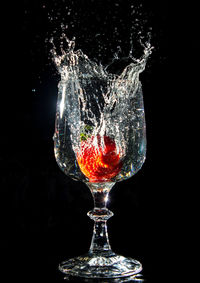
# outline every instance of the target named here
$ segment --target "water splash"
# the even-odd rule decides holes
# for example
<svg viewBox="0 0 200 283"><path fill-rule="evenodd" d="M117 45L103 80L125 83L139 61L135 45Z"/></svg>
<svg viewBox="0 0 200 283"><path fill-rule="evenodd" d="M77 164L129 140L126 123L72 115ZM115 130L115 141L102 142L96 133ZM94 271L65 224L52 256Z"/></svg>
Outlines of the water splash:
<svg viewBox="0 0 200 283"><path fill-rule="evenodd" d="M83 141L82 137L86 138L93 137L91 146L101 153L105 146L104 142L106 135L115 141L116 149L115 147L116 154L120 156L120 163L126 158L126 162L124 162L124 171L122 170L118 177L120 179L130 176L140 169L144 161L145 155L145 145L146 141L145 132L145 125L143 101L141 84L139 80L139 75L145 68L147 60L152 51L152 48L149 42L143 44L144 50L143 55L138 59L133 57L131 52L127 58L119 58L119 53L114 55L113 61L105 67L89 59L87 55L80 50L75 51L75 38L69 40L64 34L62 39L66 41L68 48L65 50L61 47L61 55L57 54L55 44L52 49L53 59L59 72L61 79L58 85L58 97L56 127L56 150L57 160L61 168L68 168L67 159L63 154L63 147L66 147L66 132L70 132L70 141L74 153L77 158ZM116 62L124 63L130 62L119 72L119 67L112 68ZM132 155L131 150L135 152L135 161L128 160L127 155ZM130 131L134 139L132 148L130 146ZM112 69L117 72L108 72ZM60 149L62 147L62 155Z"/></svg>

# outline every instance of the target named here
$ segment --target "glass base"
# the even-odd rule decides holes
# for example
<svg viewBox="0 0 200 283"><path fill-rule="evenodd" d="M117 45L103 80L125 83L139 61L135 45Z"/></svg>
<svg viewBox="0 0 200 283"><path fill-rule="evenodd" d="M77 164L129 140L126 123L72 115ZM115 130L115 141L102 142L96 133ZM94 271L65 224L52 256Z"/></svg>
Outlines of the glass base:
<svg viewBox="0 0 200 283"><path fill-rule="evenodd" d="M64 273L68 275L89 278L113 278L124 277L134 275L139 273L142 269L141 263L133 259L124 257L125 256L117 255L112 252L107 252L104 254L95 254L90 252L84 255L76 257L63 262L59 266L59 270Z"/></svg>

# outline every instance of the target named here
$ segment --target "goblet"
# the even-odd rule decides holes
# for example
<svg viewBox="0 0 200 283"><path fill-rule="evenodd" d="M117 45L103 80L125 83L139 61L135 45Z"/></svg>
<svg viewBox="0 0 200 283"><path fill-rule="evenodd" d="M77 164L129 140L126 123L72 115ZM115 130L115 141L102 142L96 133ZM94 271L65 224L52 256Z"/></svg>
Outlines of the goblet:
<svg viewBox="0 0 200 283"><path fill-rule="evenodd" d="M88 216L94 221L94 226L92 240L88 253L62 262L59 266L60 271L69 275L91 278L113 278L129 276L139 273L142 269L141 263L134 259L118 255L112 251L108 238L107 227L107 221L113 214L106 206L108 201L109 193L115 183L131 177L140 169L145 160L146 146L145 120L141 82L139 80L139 74L144 71L147 55L137 61L131 63L118 75L109 74L103 67L91 61L79 50L75 52L71 51L57 58L57 65L61 75L61 79L58 86L58 93L54 140L54 148L56 160L59 166L64 173L74 179L84 182L91 191L94 201L94 209L88 212Z"/></svg>

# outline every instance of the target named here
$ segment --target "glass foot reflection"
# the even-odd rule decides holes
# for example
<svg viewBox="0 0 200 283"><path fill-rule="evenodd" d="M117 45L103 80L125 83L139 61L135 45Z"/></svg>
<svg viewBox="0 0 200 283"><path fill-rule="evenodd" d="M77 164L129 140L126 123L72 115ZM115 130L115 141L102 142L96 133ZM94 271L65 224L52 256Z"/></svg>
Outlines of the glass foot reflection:
<svg viewBox="0 0 200 283"><path fill-rule="evenodd" d="M96 279L82 278L81 282L79 278L78 282L76 278L75 280L75 277L66 276L65 275L64 280L77 283L83 282L94 283L94 282L99 283L123 283L127 282L138 283L146 282L145 281L143 278L142 274L139 274L130 276L126 277L116 278Z"/></svg>
<svg viewBox="0 0 200 283"><path fill-rule="evenodd" d="M112 252L111 253L101 254L96 255L91 253L88 253L82 256L76 257L63 262L59 266L59 270L68 275L77 276L87 278L110 278L125 277L137 274L143 269L141 263L133 259L124 257L125 256L117 255Z"/></svg>

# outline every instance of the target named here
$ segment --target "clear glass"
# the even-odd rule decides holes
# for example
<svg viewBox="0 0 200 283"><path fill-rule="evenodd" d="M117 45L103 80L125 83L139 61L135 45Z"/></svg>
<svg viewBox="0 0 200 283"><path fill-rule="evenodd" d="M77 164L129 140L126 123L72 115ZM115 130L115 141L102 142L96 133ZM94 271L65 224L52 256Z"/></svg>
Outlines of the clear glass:
<svg viewBox="0 0 200 283"><path fill-rule="evenodd" d="M106 206L108 201L110 191L116 182L132 177L141 167L144 162L146 153L146 141L145 120L142 91L139 75L144 69L146 58L131 64L125 68L120 76L109 75L99 66L92 62L78 50L67 55L68 63L60 64L61 80L58 86L58 94L54 140L54 148L56 160L62 171L67 175L76 180L83 181L91 191L94 201L94 209L88 212L88 216L94 221L93 235L90 248L87 254L64 261L59 265L59 269L65 274L89 278L112 278L123 277L138 274L142 269L141 263L134 259L124 257L113 252L110 246L107 230L107 220L114 215Z"/></svg>

